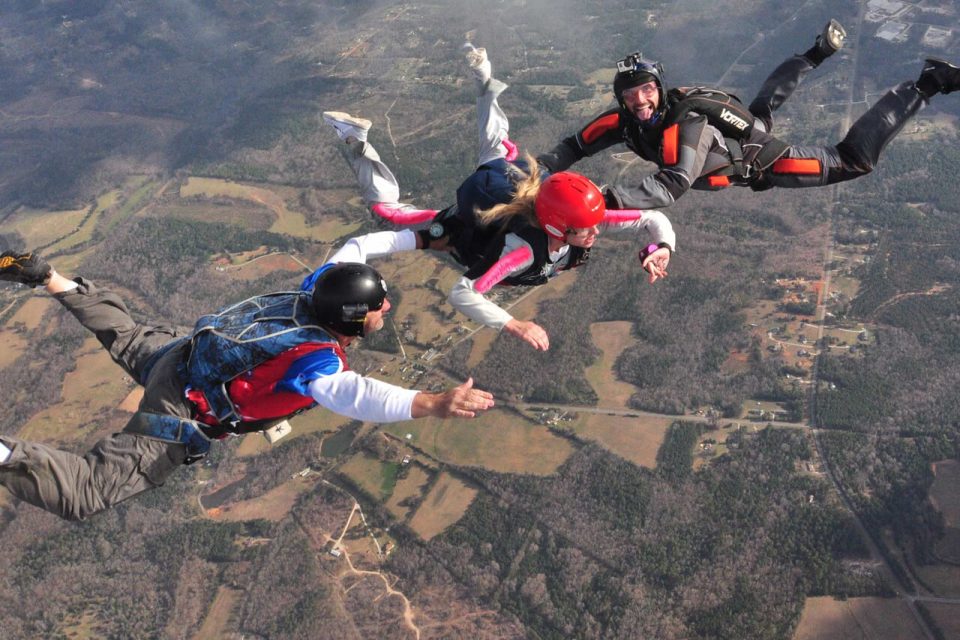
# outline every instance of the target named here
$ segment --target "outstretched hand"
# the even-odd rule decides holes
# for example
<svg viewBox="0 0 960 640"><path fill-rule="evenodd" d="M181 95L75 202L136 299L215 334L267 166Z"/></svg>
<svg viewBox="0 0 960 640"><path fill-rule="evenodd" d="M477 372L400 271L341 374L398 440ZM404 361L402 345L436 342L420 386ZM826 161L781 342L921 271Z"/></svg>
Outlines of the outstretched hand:
<svg viewBox="0 0 960 640"><path fill-rule="evenodd" d="M668 275L666 269L669 263L671 254L670 249L665 247L661 247L647 256L642 263L642 267L648 272L649 276L648 280L651 285L659 279L664 278Z"/></svg>
<svg viewBox="0 0 960 640"><path fill-rule="evenodd" d="M475 417L478 412L485 411L494 406L493 396L488 392L473 388L473 379L469 378L466 382L443 393L429 393L421 392L415 397L412 409L412 417L417 418L429 416L444 418L454 417L469 418Z"/></svg>
<svg viewBox="0 0 960 640"><path fill-rule="evenodd" d="M536 349L546 351L549 347L549 338L547 332L541 327L535 323L530 321L520 321L512 318L504 327L505 331L525 341Z"/></svg>

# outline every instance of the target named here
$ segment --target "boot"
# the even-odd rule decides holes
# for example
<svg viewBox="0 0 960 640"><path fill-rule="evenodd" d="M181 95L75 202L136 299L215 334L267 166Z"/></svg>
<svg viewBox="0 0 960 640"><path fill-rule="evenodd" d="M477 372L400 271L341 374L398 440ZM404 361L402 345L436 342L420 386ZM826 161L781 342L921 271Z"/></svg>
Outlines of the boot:
<svg viewBox="0 0 960 640"><path fill-rule="evenodd" d="M479 86L485 86L491 77L492 69L485 48L475 48L472 43L467 42L463 46L464 54L471 71Z"/></svg>
<svg viewBox="0 0 960 640"><path fill-rule="evenodd" d="M817 37L814 46L802 55L814 64L814 66L818 66L827 58L831 56L842 48L846 35L846 31L837 20L831 19L824 27L821 33Z"/></svg>
<svg viewBox="0 0 960 640"><path fill-rule="evenodd" d="M960 89L960 68L946 61L935 58L926 58L924 67L916 84L917 88L924 97L928 99L938 93L947 94Z"/></svg>
<svg viewBox="0 0 960 640"><path fill-rule="evenodd" d="M367 134L372 125L372 121L362 118L354 117L347 113L335 111L327 111L322 113L324 121L335 129L340 139L348 143L354 141L365 142L367 138Z"/></svg>

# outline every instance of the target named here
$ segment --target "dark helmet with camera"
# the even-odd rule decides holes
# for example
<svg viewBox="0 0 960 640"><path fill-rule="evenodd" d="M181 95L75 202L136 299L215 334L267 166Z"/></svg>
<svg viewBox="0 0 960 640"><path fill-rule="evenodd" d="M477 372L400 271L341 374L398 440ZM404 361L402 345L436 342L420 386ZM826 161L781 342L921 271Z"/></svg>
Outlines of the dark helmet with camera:
<svg viewBox="0 0 960 640"><path fill-rule="evenodd" d="M362 263L337 263L325 270L316 280L312 297L312 305L319 324L346 336L364 336L364 322L368 312L380 310L383 306L387 293L387 287L381 275L374 268Z"/></svg>
<svg viewBox="0 0 960 640"><path fill-rule="evenodd" d="M624 102L623 94L628 89L652 82L656 84L659 96L658 108L652 120L656 122L666 109L667 101L667 89L662 65L655 61L645 60L641 52L634 52L617 62L617 72L615 76L613 86L616 99L621 110L625 113L630 114Z"/></svg>

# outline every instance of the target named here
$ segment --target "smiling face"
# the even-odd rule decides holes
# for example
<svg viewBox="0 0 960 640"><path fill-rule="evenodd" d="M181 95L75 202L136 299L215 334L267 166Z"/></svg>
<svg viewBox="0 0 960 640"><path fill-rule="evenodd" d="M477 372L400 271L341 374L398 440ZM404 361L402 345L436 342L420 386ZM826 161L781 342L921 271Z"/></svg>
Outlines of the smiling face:
<svg viewBox="0 0 960 640"><path fill-rule="evenodd" d="M564 239L566 243L572 246L587 249L593 246L599 232L599 227L595 225L591 227L571 229L566 232Z"/></svg>
<svg viewBox="0 0 960 640"><path fill-rule="evenodd" d="M624 104L627 110L640 121L644 122L653 118L659 106L659 91L656 83L652 81L624 90L622 95Z"/></svg>

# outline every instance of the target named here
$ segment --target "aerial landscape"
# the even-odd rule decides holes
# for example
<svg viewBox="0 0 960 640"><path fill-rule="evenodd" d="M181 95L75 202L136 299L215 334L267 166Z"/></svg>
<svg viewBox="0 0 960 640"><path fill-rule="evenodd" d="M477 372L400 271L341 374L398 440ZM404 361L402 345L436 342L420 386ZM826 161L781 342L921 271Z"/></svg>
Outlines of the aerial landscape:
<svg viewBox="0 0 960 640"><path fill-rule="evenodd" d="M651 285L637 256L642 243L630 235L600 236L587 263L540 286L495 287L488 296L516 318L537 321L551 336L545 352L467 318L447 298L464 269L439 252L409 251L369 260L389 284L385 325L347 350L351 370L401 387L441 393L469 378L496 397L496 406L472 419L436 418L384 423L357 420L318 408L290 419L291 432L274 442L257 432L215 441L207 457L176 472L161 487L79 522L64 521L0 490L0 623L3 638L353 638L945 639L960 635L960 122L960 94L936 96L895 136L870 176L813 189L691 191L664 211L677 234L668 276ZM0 251L34 249L65 275L81 275L122 294L135 318L159 318L188 332L200 315L264 292L293 290L352 237L399 227L370 214L348 161L348 149L321 114L340 110L371 120L369 138L399 180L402 201L433 210L448 207L477 162L476 93L464 55L464 42L487 48L495 76L510 86L498 97L520 150L540 155L616 104L612 84L618 61L635 51L662 63L667 85L721 87L748 102L781 60L807 49L831 18L846 27L846 41L776 113L774 135L795 145L831 145L892 86L917 77L928 56L960 63L960 3L952 1L828 0L451 0L423 3L381 0L13 1L0 16ZM47 443L80 454L129 423L145 390L44 290L0 282L0 435ZM623 184L658 169L620 144L581 161L574 168L601 186Z"/></svg>

